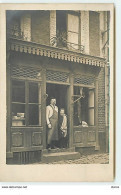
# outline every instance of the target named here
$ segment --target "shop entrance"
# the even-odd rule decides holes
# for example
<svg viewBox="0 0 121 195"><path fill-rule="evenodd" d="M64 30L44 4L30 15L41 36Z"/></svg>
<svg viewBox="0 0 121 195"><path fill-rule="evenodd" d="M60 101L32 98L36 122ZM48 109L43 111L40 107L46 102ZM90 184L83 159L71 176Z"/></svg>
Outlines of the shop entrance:
<svg viewBox="0 0 121 195"><path fill-rule="evenodd" d="M69 127L68 120L69 109L68 102L68 90L69 86L65 85L57 84L47 83L46 86L46 95L47 93L46 105L49 105L50 103L50 98L52 97L56 98L56 105L58 108L58 116L59 118L60 109L63 108L64 108L65 112L65 113L67 116L67 124ZM66 142L68 148L68 141L69 133L69 129L67 129L67 135ZM59 139L60 140L59 128L58 126L58 131ZM59 140L58 142L58 147L60 147Z"/></svg>

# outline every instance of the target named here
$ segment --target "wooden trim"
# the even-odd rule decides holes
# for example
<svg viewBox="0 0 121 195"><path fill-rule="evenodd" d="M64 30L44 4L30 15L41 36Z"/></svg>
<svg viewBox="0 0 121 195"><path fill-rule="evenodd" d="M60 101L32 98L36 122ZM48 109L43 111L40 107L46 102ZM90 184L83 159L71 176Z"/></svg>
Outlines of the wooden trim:
<svg viewBox="0 0 121 195"><path fill-rule="evenodd" d="M70 83L63 82L53 81L48 81L47 79L46 83L54 84L65 85L70 85Z"/></svg>
<svg viewBox="0 0 121 195"><path fill-rule="evenodd" d="M97 128L96 127L95 125L93 126L84 127L82 126L74 126L72 127L77 129L78 127L79 131L81 131L84 129L89 128L89 129L92 128L92 130ZM78 131L78 130L73 129L75 130L73 131Z"/></svg>
<svg viewBox="0 0 121 195"><path fill-rule="evenodd" d="M72 147L73 147L73 102L72 98L73 94L73 74L70 74L70 85L68 91L68 99L69 113L68 112L69 116L69 148Z"/></svg>
<svg viewBox="0 0 121 195"><path fill-rule="evenodd" d="M34 147L29 148L31 147L12 147L11 150L13 152L19 152L32 151L38 151L43 149L43 146L34 146L36 147L32 146Z"/></svg>
<svg viewBox="0 0 121 195"><path fill-rule="evenodd" d="M6 154L6 158L13 158L13 152L7 152Z"/></svg>
<svg viewBox="0 0 121 195"><path fill-rule="evenodd" d="M81 143L77 143L73 145L77 148L80 147L87 147L85 148L90 147L95 147L96 146L96 142L93 142L85 144Z"/></svg>
<svg viewBox="0 0 121 195"><path fill-rule="evenodd" d="M29 87L28 82L25 82L25 104L26 102L25 109L25 125L28 126L29 124L29 108L28 104L29 98Z"/></svg>
<svg viewBox="0 0 121 195"><path fill-rule="evenodd" d="M28 103L28 105L39 105L40 106L42 104L38 103Z"/></svg>
<svg viewBox="0 0 121 195"><path fill-rule="evenodd" d="M47 69L43 68L42 73L42 82L43 80L42 85L42 91L41 89L42 93L42 98L41 96L42 102L42 120L43 132L42 136L43 138L42 142L43 146L43 149L46 149L46 138L47 134L46 129L46 70Z"/></svg>
<svg viewBox="0 0 121 195"><path fill-rule="evenodd" d="M106 63L106 60L103 58L95 56L84 54L79 51L73 51L66 49L59 48L57 47L53 47L48 45L44 45L32 42L30 42L13 38L10 38L9 41L9 50L13 51L22 52L40 56L44 56L46 57L59 59L67 61L77 62L78 63L90 65L100 67L104 67Z"/></svg>
<svg viewBox="0 0 121 195"><path fill-rule="evenodd" d="M79 84L74 84L74 86L78 86L82 87L91 88L95 89L95 86L91 85Z"/></svg>
<svg viewBox="0 0 121 195"><path fill-rule="evenodd" d="M21 104L25 105L27 103L17 102L10 102L13 104Z"/></svg>
<svg viewBox="0 0 121 195"><path fill-rule="evenodd" d="M76 11L72 10L67 10L67 14L78 16L79 16L80 13Z"/></svg>
<svg viewBox="0 0 121 195"><path fill-rule="evenodd" d="M41 82L43 80L41 79L34 79L30 78L20 77L11 76L11 79L14 80L28 81L33 82Z"/></svg>
<svg viewBox="0 0 121 195"><path fill-rule="evenodd" d="M43 131L43 127L41 126L32 126L34 127L30 126L26 127L27 126L22 126L20 127L11 127L11 130L12 132L17 131L34 131L35 129L35 133L37 131L41 131L39 132Z"/></svg>

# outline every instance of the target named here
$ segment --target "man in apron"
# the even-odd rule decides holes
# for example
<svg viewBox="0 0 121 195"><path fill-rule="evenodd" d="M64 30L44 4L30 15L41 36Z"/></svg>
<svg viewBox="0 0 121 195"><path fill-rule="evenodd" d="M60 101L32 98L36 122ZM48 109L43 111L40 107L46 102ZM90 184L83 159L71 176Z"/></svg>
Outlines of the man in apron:
<svg viewBox="0 0 121 195"><path fill-rule="evenodd" d="M58 140L58 107L56 105L56 99L52 97L50 100L50 106L49 104L46 108L46 114L47 130L47 147L48 149L55 148L57 147L55 146L54 142Z"/></svg>

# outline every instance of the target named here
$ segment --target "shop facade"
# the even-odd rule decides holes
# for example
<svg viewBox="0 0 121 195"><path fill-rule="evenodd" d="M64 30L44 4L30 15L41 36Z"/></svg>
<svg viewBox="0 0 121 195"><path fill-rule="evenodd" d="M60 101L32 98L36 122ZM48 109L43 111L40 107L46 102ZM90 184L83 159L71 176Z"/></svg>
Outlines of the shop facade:
<svg viewBox="0 0 121 195"><path fill-rule="evenodd" d="M46 107L49 103L49 98L53 95L56 99L58 108L64 108L67 115L68 125L68 151L73 152L82 148L90 148L92 147L96 150L100 151L99 136L99 77L100 71L104 69L106 64L105 58L91 54L84 53L84 46L78 43L63 42L67 45L59 46L58 42L62 45L61 38L52 37L54 28L52 28L55 21L55 16L54 18L55 11L41 11L32 13L31 22L29 17L31 13L25 12L25 17L22 21L21 25L23 25L23 33L20 37L19 31L15 30L11 37L8 34L7 45L7 65L6 63L7 71L7 163L29 163L37 161L42 161L44 154L48 154L46 139L47 135L46 116ZM38 14L42 14L45 19L41 20L46 24L49 23L50 27L49 38L49 45L46 38L44 44L34 40L40 35L36 34L39 30L34 22L30 37L30 30L29 26L34 18L38 18ZM80 17L80 13L75 13L73 12L68 14L68 21L79 15ZM79 37L82 31L78 34L75 32L69 31L69 24L68 27L68 32L70 33L70 37L74 34ZM56 13L56 24L57 22L57 18L60 13ZM19 19L24 16L20 14ZM18 15L17 13L16 21L18 21ZM69 47L73 44L73 49ZM47 19L49 13L49 22ZM32 30L35 33L32 36ZM82 18L83 20L83 13L81 13ZM69 18L72 13L72 18ZM41 31L41 36L44 36ZM85 50L88 49L85 45ZM14 16L12 22L15 20ZM57 34L57 28L56 30L56 36ZM33 30L35 27L36 31ZM46 33L48 38L47 30ZM44 41L45 36L42 40ZM19 34L16 35L15 32ZM86 28L85 31L87 33Z"/></svg>

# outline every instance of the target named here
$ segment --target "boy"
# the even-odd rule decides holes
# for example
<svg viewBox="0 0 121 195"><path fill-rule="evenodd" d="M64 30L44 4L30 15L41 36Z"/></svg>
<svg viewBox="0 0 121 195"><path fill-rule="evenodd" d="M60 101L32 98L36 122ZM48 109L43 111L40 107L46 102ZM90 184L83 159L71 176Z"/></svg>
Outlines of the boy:
<svg viewBox="0 0 121 195"><path fill-rule="evenodd" d="M60 142L60 148L66 148L67 146L67 116L66 116L64 108L62 108L60 109L59 124L59 128L60 140L59 144Z"/></svg>

